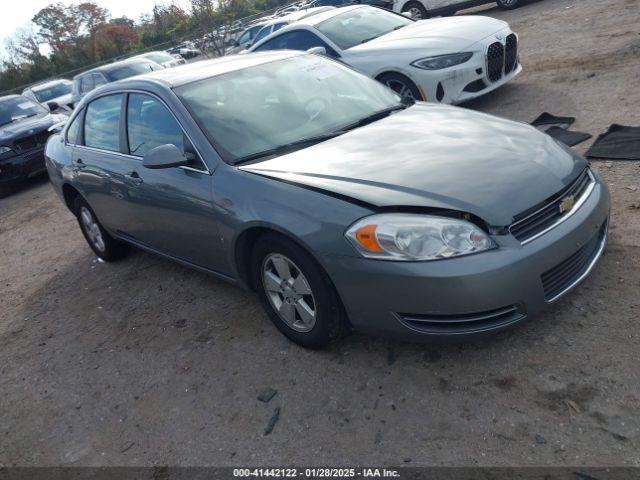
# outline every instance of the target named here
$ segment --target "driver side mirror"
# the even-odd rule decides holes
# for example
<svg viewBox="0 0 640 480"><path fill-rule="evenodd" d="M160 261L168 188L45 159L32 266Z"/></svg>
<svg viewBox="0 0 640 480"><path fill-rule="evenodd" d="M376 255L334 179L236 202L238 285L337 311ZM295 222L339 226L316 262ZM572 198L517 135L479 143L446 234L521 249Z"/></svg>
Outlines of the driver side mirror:
<svg viewBox="0 0 640 480"><path fill-rule="evenodd" d="M46 104L50 112L52 112L58 109L59 107L58 103L54 101L50 101Z"/></svg>
<svg viewBox="0 0 640 480"><path fill-rule="evenodd" d="M321 46L316 46L318 47L314 47L310 48L307 50L306 51L311 54L322 55L326 55L327 53L326 48Z"/></svg>
<svg viewBox="0 0 640 480"><path fill-rule="evenodd" d="M187 166L192 162L195 157L185 154L173 144L164 144L156 147L150 150L144 155L142 165L147 168L152 169L158 169L178 167L183 166Z"/></svg>

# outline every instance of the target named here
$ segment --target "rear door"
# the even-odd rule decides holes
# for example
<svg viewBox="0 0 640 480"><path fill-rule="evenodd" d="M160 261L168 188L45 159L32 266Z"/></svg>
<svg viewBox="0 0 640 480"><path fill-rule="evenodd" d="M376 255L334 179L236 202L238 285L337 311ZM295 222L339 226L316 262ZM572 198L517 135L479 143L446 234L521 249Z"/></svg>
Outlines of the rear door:
<svg viewBox="0 0 640 480"><path fill-rule="evenodd" d="M109 230L117 233L123 231L132 220L126 200L128 189L126 174L130 169L126 162L130 160L123 155L123 145L120 132L123 113L123 105L126 98L124 94L118 93L99 97L93 100L86 106L80 144L74 147L74 169L77 173L83 193L102 224Z"/></svg>
<svg viewBox="0 0 640 480"><path fill-rule="evenodd" d="M218 230L212 205L212 177L190 140L163 102L156 97L145 93L129 93L126 111L127 123L126 133L130 170L125 174L134 181L127 182L129 209L133 216L133 221L127 224L127 232L135 241L160 252L208 269L217 270L221 264ZM193 159L191 166L160 169L148 169L142 166L143 156L153 148L165 144L173 144Z"/></svg>

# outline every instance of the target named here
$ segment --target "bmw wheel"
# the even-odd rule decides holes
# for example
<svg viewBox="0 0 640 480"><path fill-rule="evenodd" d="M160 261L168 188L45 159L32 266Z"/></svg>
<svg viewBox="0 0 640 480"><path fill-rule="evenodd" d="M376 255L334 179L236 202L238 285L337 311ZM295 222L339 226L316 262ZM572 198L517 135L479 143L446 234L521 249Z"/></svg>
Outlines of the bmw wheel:
<svg viewBox="0 0 640 480"><path fill-rule="evenodd" d="M327 275L311 256L295 243L279 235L269 233L259 238L254 247L252 257L253 281L262 304L273 323L283 334L296 343L306 348L321 348L340 336L344 330L345 316L339 297Z"/></svg>
<svg viewBox="0 0 640 480"><path fill-rule="evenodd" d="M521 0L496 0L496 2L499 8L507 10L517 8L522 3Z"/></svg>
<svg viewBox="0 0 640 480"><path fill-rule="evenodd" d="M377 80L396 92L404 101L420 101L424 100L420 91L413 81L404 75L396 73L387 73L378 77Z"/></svg>
<svg viewBox="0 0 640 480"><path fill-rule="evenodd" d="M81 196L77 196L74 203L77 219L82 232L89 246L98 257L107 262L115 261L125 256L128 250L128 246L110 236L101 225L90 206Z"/></svg>
<svg viewBox="0 0 640 480"><path fill-rule="evenodd" d="M402 7L402 13L409 12L414 20L420 20L428 18L428 14L426 9L421 3L416 1L408 2L408 3Z"/></svg>

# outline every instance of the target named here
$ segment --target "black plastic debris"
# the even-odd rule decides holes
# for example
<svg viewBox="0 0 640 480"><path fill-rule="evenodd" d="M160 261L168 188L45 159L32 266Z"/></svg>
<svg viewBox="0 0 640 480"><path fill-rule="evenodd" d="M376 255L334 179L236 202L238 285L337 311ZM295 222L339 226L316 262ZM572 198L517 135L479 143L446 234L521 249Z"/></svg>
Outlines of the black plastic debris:
<svg viewBox="0 0 640 480"><path fill-rule="evenodd" d="M612 124L606 132L600 135L586 153L586 157L595 158L621 160L640 160L640 127L634 127Z"/></svg>
<svg viewBox="0 0 640 480"><path fill-rule="evenodd" d="M270 434L273 430L276 424L279 419L280 413L280 407L276 407L264 431L265 436Z"/></svg>
<svg viewBox="0 0 640 480"><path fill-rule="evenodd" d="M258 395L257 399L262 402L267 403L276 395L277 391L277 390L270 388L266 388Z"/></svg>
<svg viewBox="0 0 640 480"><path fill-rule="evenodd" d="M575 131L571 131L557 126L553 126L544 131L549 135L568 146L572 147L589 139L593 136L588 133L581 132Z"/></svg>
<svg viewBox="0 0 640 480"><path fill-rule="evenodd" d="M566 129L570 126L576 121L575 117L567 117L555 116L547 112L544 112L535 119L531 124L536 127L553 126L557 126Z"/></svg>

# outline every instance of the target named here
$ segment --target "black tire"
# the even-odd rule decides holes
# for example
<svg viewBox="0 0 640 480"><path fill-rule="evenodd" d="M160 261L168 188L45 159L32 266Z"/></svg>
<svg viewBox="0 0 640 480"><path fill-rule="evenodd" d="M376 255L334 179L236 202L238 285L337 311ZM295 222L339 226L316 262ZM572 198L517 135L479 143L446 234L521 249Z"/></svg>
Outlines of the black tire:
<svg viewBox="0 0 640 480"><path fill-rule="evenodd" d="M327 274L305 250L292 241L278 234L265 234L258 239L253 248L251 261L252 279L255 289L264 308L274 325L288 338L302 347L316 349L324 347L344 334L346 323L346 315L338 295ZM294 263L293 267L301 273L306 281L312 297L307 303L312 303L315 314L314 325L307 331L298 331L282 318L269 297L274 292L268 293L263 276L264 271L269 262L274 256L286 258ZM294 307L294 315L298 315L297 307Z"/></svg>
<svg viewBox="0 0 640 480"><path fill-rule="evenodd" d="M518 7L522 4L522 0L496 0L496 2L499 8L504 10L508 10L513 9Z"/></svg>
<svg viewBox="0 0 640 480"><path fill-rule="evenodd" d="M429 18L428 12L422 3L416 1L412 1L405 4L402 8L402 13L413 11L412 19L417 20L425 19Z"/></svg>
<svg viewBox="0 0 640 480"><path fill-rule="evenodd" d="M13 192L14 188L12 185L0 185L0 199L4 198L8 196Z"/></svg>
<svg viewBox="0 0 640 480"><path fill-rule="evenodd" d="M94 212L86 201L78 194L74 201L74 212L77 218L81 230L89 246L98 257L107 262L111 262L116 261L124 257L128 253L129 245L115 239L106 232L98 220ZM92 232L90 232L83 218L84 213L90 214L101 237L101 241L102 249L99 245L92 237Z"/></svg>
<svg viewBox="0 0 640 480"><path fill-rule="evenodd" d="M393 90L404 98L409 97L416 101L423 101L424 99L420 91L413 81L404 75L390 72L380 75L377 80Z"/></svg>

